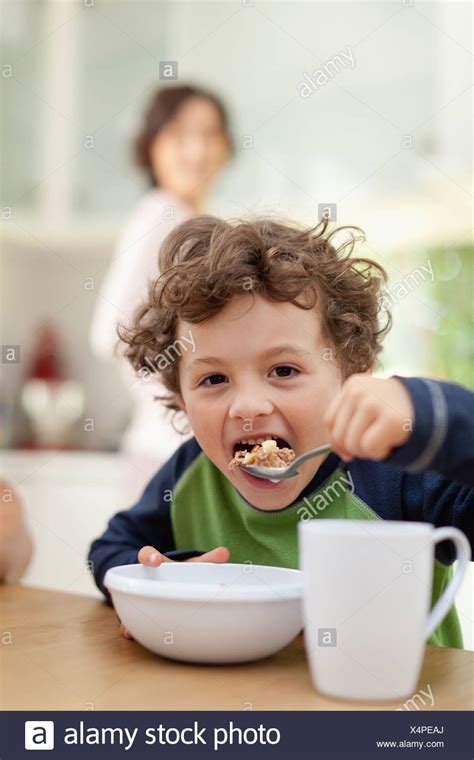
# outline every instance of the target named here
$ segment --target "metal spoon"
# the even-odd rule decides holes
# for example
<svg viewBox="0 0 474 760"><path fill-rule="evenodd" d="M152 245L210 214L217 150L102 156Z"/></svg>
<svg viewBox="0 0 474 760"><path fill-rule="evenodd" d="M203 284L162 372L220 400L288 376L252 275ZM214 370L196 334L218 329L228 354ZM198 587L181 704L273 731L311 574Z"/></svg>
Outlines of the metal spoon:
<svg viewBox="0 0 474 760"><path fill-rule="evenodd" d="M287 467L270 467L250 465L241 465L241 469L256 477L269 480L273 482L293 477L299 474L297 468L301 464L305 461L312 458L331 451L330 445L326 444L309 451L297 457Z"/></svg>

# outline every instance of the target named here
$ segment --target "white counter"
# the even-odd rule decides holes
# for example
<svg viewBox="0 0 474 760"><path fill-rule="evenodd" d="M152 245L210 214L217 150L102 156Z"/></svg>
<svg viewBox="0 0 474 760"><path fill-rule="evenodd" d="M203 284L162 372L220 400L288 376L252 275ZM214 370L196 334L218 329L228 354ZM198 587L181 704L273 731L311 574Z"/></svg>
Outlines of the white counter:
<svg viewBox="0 0 474 760"><path fill-rule="evenodd" d="M35 548L33 560L22 581L30 585L80 593L100 595L86 566L88 548L92 540L103 532L109 518L117 511L132 505L133 500L129 495L133 474L121 455L97 452L48 452L8 451L1 454L0 472L16 490L22 499Z"/></svg>

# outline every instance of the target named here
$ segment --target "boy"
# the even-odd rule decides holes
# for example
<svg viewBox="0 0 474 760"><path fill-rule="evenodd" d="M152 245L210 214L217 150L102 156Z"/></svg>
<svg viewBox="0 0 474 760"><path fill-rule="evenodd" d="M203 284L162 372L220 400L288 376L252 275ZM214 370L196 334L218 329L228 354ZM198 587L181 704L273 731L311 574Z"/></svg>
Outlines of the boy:
<svg viewBox="0 0 474 760"><path fill-rule="evenodd" d="M428 521L436 525L457 525L473 541L473 435L472 395L460 386L419 379L375 379L370 376L390 321L380 324L380 301L386 272L372 260L351 257L356 239L353 235L337 250L324 222L312 230L301 230L269 220L232 224L210 217L199 217L178 226L165 241L160 256L161 277L150 285L148 299L136 314L133 326L122 333L128 358L143 382L152 382L157 372L169 392L168 407L185 413L196 437L184 443L151 481L136 506L113 517L104 535L93 543L90 553L97 585L110 601L102 580L108 568L138 561L153 567L170 560L226 561L298 567L297 528L298 520L334 518ZM296 477L275 483L255 478L239 468L228 469L235 452L271 437L298 455L329 441L334 452L302 464ZM429 641L438 645L463 647L459 625L454 607ZM432 598L437 598L449 578L453 547L445 542L438 547Z"/></svg>

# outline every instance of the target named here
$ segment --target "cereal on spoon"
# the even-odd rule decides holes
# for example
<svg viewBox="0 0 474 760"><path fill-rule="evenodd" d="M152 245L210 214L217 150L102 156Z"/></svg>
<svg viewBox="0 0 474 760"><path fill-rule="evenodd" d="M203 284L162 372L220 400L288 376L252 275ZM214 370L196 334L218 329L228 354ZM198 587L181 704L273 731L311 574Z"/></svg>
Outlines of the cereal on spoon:
<svg viewBox="0 0 474 760"><path fill-rule="evenodd" d="M229 469L233 469L242 465L254 465L258 466L283 468L290 464L295 458L295 453L292 449L287 447L279 448L276 440L268 439L259 444L254 445L250 451L243 449L235 451L233 458L229 464Z"/></svg>

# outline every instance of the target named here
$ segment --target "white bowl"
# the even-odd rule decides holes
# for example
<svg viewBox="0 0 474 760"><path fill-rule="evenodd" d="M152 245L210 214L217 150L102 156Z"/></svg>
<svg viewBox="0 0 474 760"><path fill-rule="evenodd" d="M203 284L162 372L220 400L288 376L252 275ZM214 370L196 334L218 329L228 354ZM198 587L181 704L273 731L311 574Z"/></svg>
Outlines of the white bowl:
<svg viewBox="0 0 474 760"><path fill-rule="evenodd" d="M104 582L110 593L118 616L136 640L150 650L168 658L193 662L226 663L250 661L271 655L289 643L302 630L302 584L301 571L290 569L249 564L227 564L173 562L151 569L140 564L119 566L108 570Z"/></svg>

